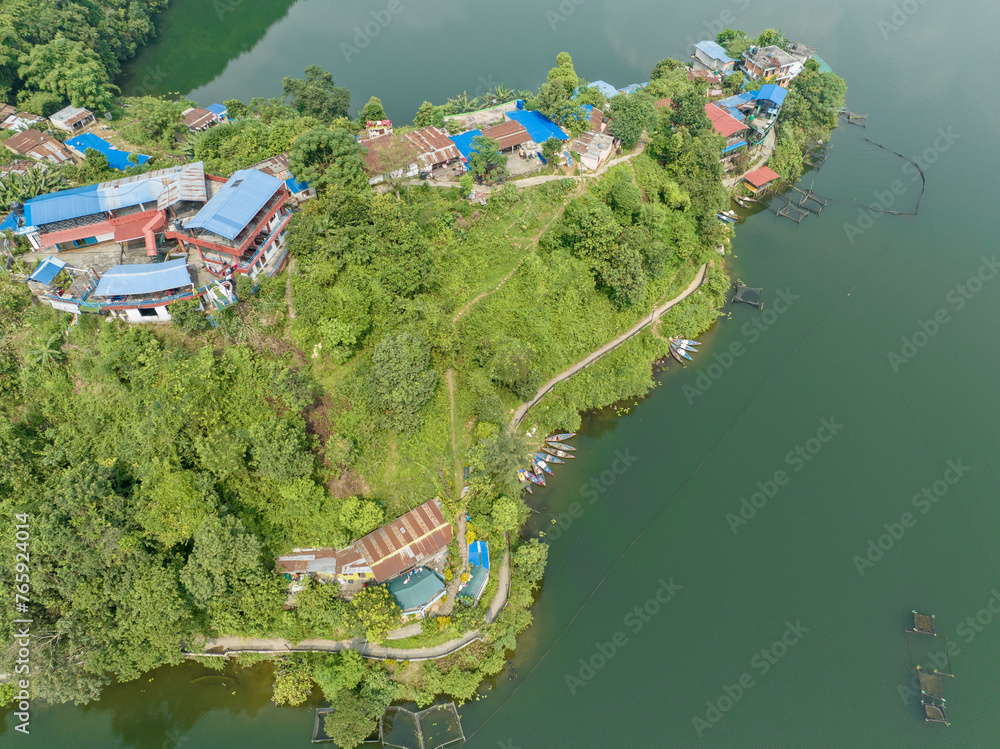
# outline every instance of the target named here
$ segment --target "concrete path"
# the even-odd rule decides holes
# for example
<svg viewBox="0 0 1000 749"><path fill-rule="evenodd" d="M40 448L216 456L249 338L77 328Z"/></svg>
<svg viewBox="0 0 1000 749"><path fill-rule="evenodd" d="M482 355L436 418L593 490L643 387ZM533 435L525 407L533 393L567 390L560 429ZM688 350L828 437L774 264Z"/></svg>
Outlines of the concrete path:
<svg viewBox="0 0 1000 749"><path fill-rule="evenodd" d="M554 388L558 383L568 379L636 335L644 328L652 324L669 309L685 299L697 290L704 281L708 265L704 264L699 270L696 276L689 286L678 296L658 307L654 308L649 316L642 319L627 331L596 350L551 379L542 386L531 401L523 404L516 410L511 422L512 429L520 424L529 409L539 402L542 397Z"/></svg>

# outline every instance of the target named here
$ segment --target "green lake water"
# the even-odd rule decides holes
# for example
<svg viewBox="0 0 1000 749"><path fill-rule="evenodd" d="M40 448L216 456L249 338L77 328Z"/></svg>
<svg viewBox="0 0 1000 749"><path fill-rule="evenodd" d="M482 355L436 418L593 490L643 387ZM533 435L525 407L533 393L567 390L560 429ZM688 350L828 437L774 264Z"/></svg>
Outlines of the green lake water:
<svg viewBox="0 0 1000 749"><path fill-rule="evenodd" d="M222 18L210 3L179 0L162 20L160 40L131 65L130 89L189 92L202 102L280 93L280 79L315 61L352 90L354 109L377 93L393 118L408 120L421 101L478 89L481 79L524 89L538 85L559 50L570 51L581 75L622 85L643 80L658 58L683 55L717 21L755 31L772 25L813 46L849 84L848 108L870 115L867 129L844 125L835 132L826 164L801 182L827 197L912 211L920 191L912 166L864 141L868 138L924 164L926 191L918 215L861 219L857 208L835 200L799 225L764 211L737 227L733 274L764 291L765 310L729 307L688 368L671 367L653 392L624 415L604 412L587 417L576 455L544 490L534 492L531 532L551 542L550 565L529 630L520 637L513 680L506 673L479 699L460 708L473 747L992 747L1000 730L1000 613L1000 533L998 341L1000 279L992 221L1000 113L990 75L999 10L985 2L734 2L532 3L521 0L485 7L446 0L400 1L400 12L348 63L340 44L386 3L230 1ZM112 688L92 706L35 706L30 741L15 734L8 714L2 746L165 748L306 747L317 701L295 711L270 707L267 666L194 683L209 671L191 663ZM911 658L932 667L948 636L952 651L945 688L950 726L926 724L912 688ZM938 638L903 635L913 608L937 615ZM760 505L737 524L743 498ZM546 11L565 19L551 27Z"/></svg>

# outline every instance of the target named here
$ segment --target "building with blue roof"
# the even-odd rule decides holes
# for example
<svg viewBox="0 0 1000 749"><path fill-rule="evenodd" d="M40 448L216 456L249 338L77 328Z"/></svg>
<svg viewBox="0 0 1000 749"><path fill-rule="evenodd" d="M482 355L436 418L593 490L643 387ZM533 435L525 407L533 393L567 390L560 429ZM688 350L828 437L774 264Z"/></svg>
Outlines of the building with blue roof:
<svg viewBox="0 0 1000 749"><path fill-rule="evenodd" d="M760 102L768 102L772 105L774 109L780 109L788 93L787 89L774 84L761 85L760 90L756 92L755 99Z"/></svg>
<svg viewBox="0 0 1000 749"><path fill-rule="evenodd" d="M588 84L588 87L597 88L607 99L611 99L618 93L618 89L610 84L602 80L598 80Z"/></svg>
<svg viewBox="0 0 1000 749"><path fill-rule="evenodd" d="M717 42L710 40L706 40L694 44L695 51L693 56L695 60L708 69L717 71L721 73L726 74L733 70L735 62Z"/></svg>
<svg viewBox="0 0 1000 749"><path fill-rule="evenodd" d="M287 204L290 194L283 179L254 169L236 171L192 218L184 220L178 230L170 235L177 238L186 249L188 245L195 247L211 272L219 276L241 273L255 277L262 272L272 276L277 274L287 258L285 231L292 214Z"/></svg>
<svg viewBox="0 0 1000 749"><path fill-rule="evenodd" d="M464 161L467 162L473 150L472 143L473 138L483 135L479 129L475 129L454 135L449 136L459 151Z"/></svg>
<svg viewBox="0 0 1000 749"><path fill-rule="evenodd" d="M482 566L488 570L490 566L488 546L486 542L481 540L477 540L468 545L468 564L476 566Z"/></svg>
<svg viewBox="0 0 1000 749"><path fill-rule="evenodd" d="M527 130L529 135L536 144L540 144L551 138L555 138L561 141L565 141L569 138L568 134L551 120L537 111L523 110L513 110L505 113L507 118L518 122ZM581 116L583 116L583 111L581 107Z"/></svg>
<svg viewBox="0 0 1000 749"><path fill-rule="evenodd" d="M618 93L629 95L636 92L649 85L649 81L641 83L635 84L630 84L620 89L618 89Z"/></svg>
<svg viewBox="0 0 1000 749"><path fill-rule="evenodd" d="M460 586L457 598L468 605L473 606L477 605L489 581L489 573L488 569L478 565L470 566L469 573L469 579Z"/></svg>
<svg viewBox="0 0 1000 749"><path fill-rule="evenodd" d="M111 310L115 315L132 322L146 322L169 321L171 317L167 305L171 303L195 298L199 294L193 284L185 258L159 263L130 264L114 266L101 277L90 297L101 310Z"/></svg>
<svg viewBox="0 0 1000 749"><path fill-rule="evenodd" d="M94 149L106 157L111 168L123 171L137 164L142 165L150 159L149 155L133 154L116 149L112 144L92 133L85 133L68 139L65 144L84 157L88 149ZM137 159L136 164L132 163L129 158L134 155Z"/></svg>
<svg viewBox="0 0 1000 749"><path fill-rule="evenodd" d="M753 109L753 103L756 99L756 92L745 92L714 102L717 106L725 108L733 117L741 121L744 121L748 112Z"/></svg>
<svg viewBox="0 0 1000 749"><path fill-rule="evenodd" d="M228 109L224 104L214 103L205 107L206 110L216 115L221 120L227 119L228 115Z"/></svg>
<svg viewBox="0 0 1000 749"><path fill-rule="evenodd" d="M403 621L414 618L424 618L439 601L446 596L446 588L444 580L437 572L424 567L417 569L399 576L386 583L386 587L402 610Z"/></svg>
<svg viewBox="0 0 1000 749"><path fill-rule="evenodd" d="M16 231L18 227L17 217L13 213L9 213L0 224L0 231Z"/></svg>

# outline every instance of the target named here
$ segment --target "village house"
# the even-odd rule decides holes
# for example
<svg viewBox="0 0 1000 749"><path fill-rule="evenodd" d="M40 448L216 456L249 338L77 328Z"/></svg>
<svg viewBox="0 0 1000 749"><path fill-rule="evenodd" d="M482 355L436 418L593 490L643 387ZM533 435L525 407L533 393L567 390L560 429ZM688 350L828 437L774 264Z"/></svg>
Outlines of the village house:
<svg viewBox="0 0 1000 749"><path fill-rule="evenodd" d="M752 46L742 54L742 68L753 81L771 82L775 83L783 88L787 88L791 80L802 71L804 63L776 46L772 45L763 48Z"/></svg>
<svg viewBox="0 0 1000 749"><path fill-rule="evenodd" d="M343 549L321 548L293 549L291 553L277 558L275 568L278 573L285 574L294 581L306 576L313 576L321 582L336 582L341 585L362 584L375 578L367 560L354 544Z"/></svg>
<svg viewBox="0 0 1000 749"><path fill-rule="evenodd" d="M206 130L210 127L220 122L220 118L214 113L206 109L199 107L194 107L183 110L182 114L183 122L191 132L197 132Z"/></svg>
<svg viewBox="0 0 1000 749"><path fill-rule="evenodd" d="M780 175L765 165L747 173L743 178L755 199L760 197L775 185L776 180L780 180Z"/></svg>
<svg viewBox="0 0 1000 749"><path fill-rule="evenodd" d="M436 127L430 126L408 133L402 136L415 147L417 155L417 161L422 169L429 171L435 168L441 168L459 160L461 155L454 143L448 136Z"/></svg>
<svg viewBox="0 0 1000 749"><path fill-rule="evenodd" d="M616 139L609 134L590 132L584 132L569 145L570 150L579 153L581 163L592 171L596 170L602 163L608 159L615 150L617 143Z"/></svg>
<svg viewBox="0 0 1000 749"><path fill-rule="evenodd" d="M76 133L96 122L96 117L93 112L85 108L69 106L61 110L50 116L49 120L55 128L70 133Z"/></svg>
<svg viewBox="0 0 1000 749"><path fill-rule="evenodd" d="M17 111L13 106L6 104L0 104L0 129L9 130L16 132L20 132L25 130L34 125L40 125L45 123L45 118L29 113Z"/></svg>
<svg viewBox="0 0 1000 749"><path fill-rule="evenodd" d="M203 183L212 193L202 208L192 218L179 218L171 222L166 232L167 238L174 239L187 251L196 250L208 271L217 277L229 277L237 273L255 278L261 273L270 276L277 275L287 258L286 229L292 215L288 203L290 194L283 181L271 175L251 169L236 171L228 180L207 174Z"/></svg>
<svg viewBox="0 0 1000 749"><path fill-rule="evenodd" d="M529 133L519 122L509 120L502 123L490 126L482 129L481 135L497 141L501 152L510 152L531 140Z"/></svg>
<svg viewBox="0 0 1000 749"><path fill-rule="evenodd" d="M694 44L695 50L693 56L697 63L709 70L713 70L725 75L733 70L735 62L716 41L706 40Z"/></svg>
<svg viewBox="0 0 1000 749"><path fill-rule="evenodd" d="M114 266L101 276L89 300L96 303L100 310L132 323L170 321L168 305L175 302L194 299L201 294L193 283L185 258L156 263L146 263Z"/></svg>
<svg viewBox="0 0 1000 749"><path fill-rule="evenodd" d="M17 133L3 141L3 145L15 155L48 162L57 165L68 162L72 162L72 156L57 140L39 130L28 129Z"/></svg>
<svg viewBox="0 0 1000 749"><path fill-rule="evenodd" d="M734 117L724 108L712 103L705 103L705 112L712 124L714 131L727 139L722 152L724 157L739 148L746 145L744 131L748 130L748 126Z"/></svg>
<svg viewBox="0 0 1000 749"><path fill-rule="evenodd" d="M617 95L618 91L613 85L602 80L598 80L588 84L588 87L597 88L600 93L607 99L610 99Z"/></svg>
<svg viewBox="0 0 1000 749"><path fill-rule="evenodd" d="M225 122L228 117L228 108L223 104L217 103L213 103L204 108L216 116L220 122Z"/></svg>
<svg viewBox="0 0 1000 749"><path fill-rule="evenodd" d="M268 174L282 180L285 184L290 193L292 203L297 204L315 197L317 193L315 188L310 187L308 183L297 181L290 171L288 153L282 153L259 162L249 168Z"/></svg>
<svg viewBox="0 0 1000 749"><path fill-rule="evenodd" d="M11 175L17 174L22 176L26 175L29 171L36 169L40 171L46 171L47 167L45 164L33 161L22 160L18 159L8 164L0 165L0 180L4 179Z"/></svg>
<svg viewBox="0 0 1000 749"><path fill-rule="evenodd" d="M468 546L469 579L459 586L458 599L467 604L473 606L477 605L488 583L490 564L488 546L485 541L477 540Z"/></svg>
<svg viewBox="0 0 1000 749"><path fill-rule="evenodd" d="M418 152L412 142L403 136L390 132L362 142L361 145L365 171L370 175L369 184L373 186L384 181L386 174L396 179L417 177L421 169L417 160Z"/></svg>
<svg viewBox="0 0 1000 749"><path fill-rule="evenodd" d="M367 139L370 140L393 132L391 120L366 120Z"/></svg>
<svg viewBox="0 0 1000 749"><path fill-rule="evenodd" d="M435 571L422 567L397 577L387 583L386 587L401 609L403 622L415 619L422 619L432 612L445 597L447 592L444 579Z"/></svg>

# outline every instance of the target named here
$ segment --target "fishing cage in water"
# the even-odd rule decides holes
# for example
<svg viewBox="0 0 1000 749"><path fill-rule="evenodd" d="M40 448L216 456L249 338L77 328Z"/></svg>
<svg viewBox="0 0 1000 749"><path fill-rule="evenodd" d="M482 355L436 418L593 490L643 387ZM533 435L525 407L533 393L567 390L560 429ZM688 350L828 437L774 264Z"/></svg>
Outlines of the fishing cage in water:
<svg viewBox="0 0 1000 749"><path fill-rule="evenodd" d="M751 288L737 281L736 286L736 290L731 303L741 302L762 309L763 303L761 298L762 288Z"/></svg>
<svg viewBox="0 0 1000 749"><path fill-rule="evenodd" d="M936 671L930 672L925 670L919 666L915 667L918 672L921 691L923 695L939 700L943 700L943 679L941 674Z"/></svg>
<svg viewBox="0 0 1000 749"><path fill-rule="evenodd" d="M390 706L380 719L377 733L373 733L364 743L401 749L442 749L458 742L465 742L466 738L454 702L432 706L416 713L402 707ZM333 741L326 733L323 719L326 714L336 711L334 707L317 709L312 743Z"/></svg>

